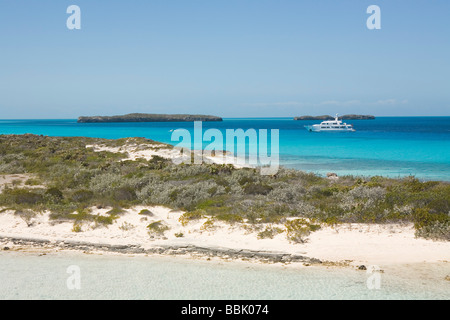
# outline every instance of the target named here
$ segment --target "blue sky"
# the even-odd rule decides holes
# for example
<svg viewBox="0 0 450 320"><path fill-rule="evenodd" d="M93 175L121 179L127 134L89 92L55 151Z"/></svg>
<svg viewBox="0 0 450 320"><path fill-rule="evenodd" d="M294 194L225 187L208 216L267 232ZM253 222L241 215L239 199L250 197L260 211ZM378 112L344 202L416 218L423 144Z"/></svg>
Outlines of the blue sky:
<svg viewBox="0 0 450 320"><path fill-rule="evenodd" d="M162 113L190 113L211 114L226 117L280 117L310 114L360 113L380 116L421 115L450 115L450 0L413 1L399 0L306 0L140 0L126 1L42 0L38 1L0 0L0 118L75 118L81 115L111 115L135 112ZM68 30L66 8L73 3L81 8L81 30ZM381 8L381 30L368 30L366 8L373 3Z"/></svg>

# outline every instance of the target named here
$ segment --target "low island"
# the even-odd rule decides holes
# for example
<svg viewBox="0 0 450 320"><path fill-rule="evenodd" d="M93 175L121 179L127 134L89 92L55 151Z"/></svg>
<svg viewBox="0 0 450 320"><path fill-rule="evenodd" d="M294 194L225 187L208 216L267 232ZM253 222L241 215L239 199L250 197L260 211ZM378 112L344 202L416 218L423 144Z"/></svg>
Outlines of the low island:
<svg viewBox="0 0 450 320"><path fill-rule="evenodd" d="M294 117L294 120L320 120L322 121L333 120L336 118L329 115L313 116L306 115L304 116ZM338 117L342 120L371 120L375 119L375 116L371 115L361 115L350 114L346 115L341 116L343 117Z"/></svg>
<svg viewBox="0 0 450 320"><path fill-rule="evenodd" d="M82 116L78 118L78 123L83 123L122 122L181 122L204 121L222 121L222 118L220 117L208 115L200 115L178 114L157 114L135 113L130 114L111 116Z"/></svg>

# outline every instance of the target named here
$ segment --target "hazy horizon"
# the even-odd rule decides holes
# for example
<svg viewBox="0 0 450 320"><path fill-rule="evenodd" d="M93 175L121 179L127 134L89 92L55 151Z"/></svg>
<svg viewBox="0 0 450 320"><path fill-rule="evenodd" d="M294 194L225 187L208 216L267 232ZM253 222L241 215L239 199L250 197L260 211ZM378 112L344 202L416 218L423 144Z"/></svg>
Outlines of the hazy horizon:
<svg viewBox="0 0 450 320"><path fill-rule="evenodd" d="M450 48L449 33L450 1L394 1L378 0L320 1L276 0L183 1L179 0L151 2L138 0L128 3L124 1L93 2L84 0L28 2L24 0L3 0L0 5L0 119L75 119L80 116L117 115L133 113L207 114L228 118L294 117L303 115L368 114L378 116L450 116ZM365 24L370 15L366 11L371 4L381 8L381 30L369 30ZM69 30L66 23L70 15L66 11L70 5L78 5L81 11L81 30Z"/></svg>
<svg viewBox="0 0 450 320"><path fill-rule="evenodd" d="M300 114L302 115L284 116L258 116L250 117L252 116L244 117L220 117L226 119L270 119L274 118L285 119L290 119L299 116L321 116L325 115L334 116L333 114ZM450 115L413 115L415 116L407 115L373 115L377 118L381 118L410 117L414 118L415 117L450 117ZM0 120L7 120L5 121L12 120L78 120L78 116L73 118L0 118ZM103 115L91 115L94 116L116 116L116 114L112 115L107 114ZM340 117L345 114L339 114L339 118ZM216 116L212 114L208 114L208 115Z"/></svg>

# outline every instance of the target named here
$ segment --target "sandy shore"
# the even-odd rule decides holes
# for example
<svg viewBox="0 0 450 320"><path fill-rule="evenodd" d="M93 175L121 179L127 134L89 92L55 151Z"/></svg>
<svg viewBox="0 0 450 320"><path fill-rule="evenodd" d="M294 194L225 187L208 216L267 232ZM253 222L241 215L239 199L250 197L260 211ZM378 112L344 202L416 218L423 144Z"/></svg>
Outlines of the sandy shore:
<svg viewBox="0 0 450 320"><path fill-rule="evenodd" d="M216 221L209 229L205 227L206 218L190 222L184 226L179 220L183 212L163 207L139 207L128 210L107 227L92 223L83 223L80 230L74 231L74 221L54 221L49 218L48 211L26 221L11 211L0 212L0 237L3 248L12 249L19 247L34 246L51 247L57 249L72 249L130 253L158 253L212 256L250 260L260 260L283 263L300 262L307 264L322 263L333 263L346 265L400 265L405 264L446 262L450 261L450 243L415 238L413 225L387 225L347 224L334 227L325 227L311 234L305 243L293 243L288 240L285 232L278 234L272 239L258 239L258 230L252 229L251 225L243 223L231 225ZM147 227L151 222L159 221L169 229L162 235L152 234ZM110 209L93 209L93 214L104 215ZM139 214L144 209L151 211L151 216Z"/></svg>
<svg viewBox="0 0 450 320"><path fill-rule="evenodd" d="M171 160L175 163L183 160L183 152L181 148L167 148L163 143L162 145L156 144L131 144L129 143L120 147L110 147L102 145L87 145L86 148L91 148L97 152L106 151L116 153L122 153L128 156L121 161L131 160L133 161L139 159L139 158L149 160L155 156L159 156ZM202 158L202 161L206 163L223 164L230 164L237 168L252 167L251 165L239 162L237 158L232 155L228 152L218 152L213 155L205 155L202 153L194 150L191 152L197 153L198 156Z"/></svg>

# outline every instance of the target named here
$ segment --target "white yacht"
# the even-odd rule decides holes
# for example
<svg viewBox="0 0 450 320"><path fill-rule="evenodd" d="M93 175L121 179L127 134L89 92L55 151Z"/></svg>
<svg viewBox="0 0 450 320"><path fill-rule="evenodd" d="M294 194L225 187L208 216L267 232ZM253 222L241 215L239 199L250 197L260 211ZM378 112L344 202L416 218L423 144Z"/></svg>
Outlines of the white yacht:
<svg viewBox="0 0 450 320"><path fill-rule="evenodd" d="M355 130L351 124L344 123L338 119L338 115L337 113L334 120L324 121L319 124L309 125L304 127L309 131L315 132L326 131L355 131Z"/></svg>

